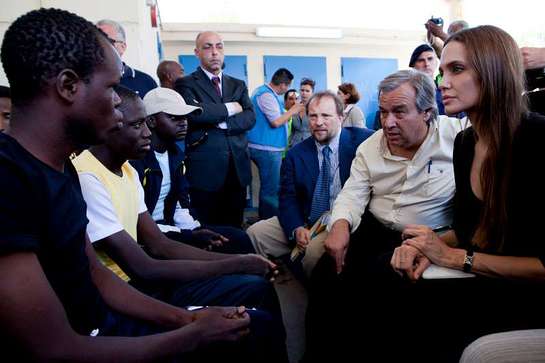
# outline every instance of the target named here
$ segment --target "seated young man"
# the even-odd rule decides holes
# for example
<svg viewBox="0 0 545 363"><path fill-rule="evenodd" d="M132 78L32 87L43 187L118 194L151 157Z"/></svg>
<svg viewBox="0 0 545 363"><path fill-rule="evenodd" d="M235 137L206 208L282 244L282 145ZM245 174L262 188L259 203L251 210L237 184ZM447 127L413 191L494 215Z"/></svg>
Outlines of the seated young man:
<svg viewBox="0 0 545 363"><path fill-rule="evenodd" d="M262 349L282 360L285 353L284 334L276 294L272 285L263 276L275 268L274 264L260 256L254 254L232 255L209 252L167 238L159 229L148 212L144 203L144 195L137 173L127 160L141 158L150 150L151 133L146 124L146 115L144 105L138 95L129 89L120 86L115 89L121 99L120 109L124 115L121 128L109 134L104 144L92 147L79 155L73 161L79 176L83 196L87 204L87 216L89 220L87 230L90 240L107 266L127 281L129 275L132 284L143 292L177 306L200 305L217 305L221 306L242 305L264 309L255 316L251 312L252 325L259 333L268 334L268 341L257 343L263 345ZM279 352L275 353L267 350L275 348Z"/></svg>
<svg viewBox="0 0 545 363"><path fill-rule="evenodd" d="M176 141L184 140L187 130L187 114L201 111L198 107L187 105L181 95L172 89L159 87L148 92L144 98L147 117L147 125L152 133L151 138L151 150L147 152L144 158L129 161L138 172L145 194L145 201L148 211L159 227L169 238L201 248L224 253L256 253L245 231L229 226L203 226L191 216L189 209L189 198L188 183L184 173L184 152L176 145Z"/></svg>
<svg viewBox="0 0 545 363"><path fill-rule="evenodd" d="M161 362L175 358L185 361L213 361L207 352L217 355L215 360L240 362L241 351L229 353L210 344L216 342L233 342L248 334L250 318L242 307L209 308L193 312L159 301L141 293L118 278L99 262L86 236L86 208L76 173L68 157L82 145L93 145L104 141L109 133L119 128L122 115L116 108L120 101L113 88L120 81L122 64L114 48L93 24L78 16L63 10L42 8L28 13L15 20L5 32L1 49L2 64L10 84L13 104L13 123L6 133L0 132L0 265L0 348L6 360L21 362Z"/></svg>

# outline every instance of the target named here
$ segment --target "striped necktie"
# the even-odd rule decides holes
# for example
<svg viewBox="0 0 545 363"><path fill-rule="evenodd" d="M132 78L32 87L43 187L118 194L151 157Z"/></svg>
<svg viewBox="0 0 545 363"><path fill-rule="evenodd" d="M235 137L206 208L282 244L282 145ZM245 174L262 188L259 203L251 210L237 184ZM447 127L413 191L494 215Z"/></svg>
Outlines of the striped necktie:
<svg viewBox="0 0 545 363"><path fill-rule="evenodd" d="M216 91L219 97L223 96L222 95L220 87L220 78L218 77L212 77L212 79L211 80L214 85Z"/></svg>
<svg viewBox="0 0 545 363"><path fill-rule="evenodd" d="M324 212L330 209L329 201L330 197L329 189L330 183L330 170L331 166L330 159L331 150L329 146L325 146L322 150L323 158L320 173L314 191L311 208L311 211L308 224L313 225Z"/></svg>

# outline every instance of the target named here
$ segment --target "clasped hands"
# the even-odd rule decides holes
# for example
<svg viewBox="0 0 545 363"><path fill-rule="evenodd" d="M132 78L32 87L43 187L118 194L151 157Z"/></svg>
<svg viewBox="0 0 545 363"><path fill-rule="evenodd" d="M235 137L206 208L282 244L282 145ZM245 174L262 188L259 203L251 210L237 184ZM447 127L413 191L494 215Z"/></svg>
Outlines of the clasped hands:
<svg viewBox="0 0 545 363"><path fill-rule="evenodd" d="M391 259L391 265L393 269L401 275L405 274L410 279L414 281L418 280L422 274L432 263L440 265L443 260L449 253L450 247L443 241L439 237L431 228L423 225L407 225L402 234L403 241L401 245L395 249Z"/></svg>

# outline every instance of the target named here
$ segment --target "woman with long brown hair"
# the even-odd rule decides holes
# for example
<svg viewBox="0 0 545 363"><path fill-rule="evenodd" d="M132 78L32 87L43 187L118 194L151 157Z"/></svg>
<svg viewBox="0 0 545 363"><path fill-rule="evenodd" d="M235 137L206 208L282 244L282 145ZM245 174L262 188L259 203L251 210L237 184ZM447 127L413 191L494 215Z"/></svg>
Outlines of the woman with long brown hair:
<svg viewBox="0 0 545 363"><path fill-rule="evenodd" d="M511 36L501 29L491 26L481 26L456 33L446 40L439 67L443 77L440 87L447 114L466 113L473 126L457 135L454 151L454 163L456 190L453 230L439 236L426 226L408 225L403 233L406 240L394 252L390 263L394 270L416 282L413 288L407 288L401 297L409 299L412 310L421 313L418 317L407 315L403 321L405 325L421 324L427 316L437 324L425 324L425 328L412 332L416 338L429 344L432 351L440 356L430 356L431 360L441 361L458 359L464 346L481 335L506 330L544 327L543 299L537 297L545 282L545 236L541 228L545 198L540 177L545 136L545 117L527 112L527 102L524 96L524 70L519 48ZM432 280L420 279L431 264L474 274L472 278Z"/></svg>

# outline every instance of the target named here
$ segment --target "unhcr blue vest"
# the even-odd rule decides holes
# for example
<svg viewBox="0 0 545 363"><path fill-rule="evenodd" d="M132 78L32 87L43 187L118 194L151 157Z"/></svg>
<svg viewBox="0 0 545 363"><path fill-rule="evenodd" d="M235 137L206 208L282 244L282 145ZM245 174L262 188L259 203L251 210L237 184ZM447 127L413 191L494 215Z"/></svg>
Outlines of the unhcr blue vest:
<svg viewBox="0 0 545 363"><path fill-rule="evenodd" d="M256 116L256 125L248 132L247 136L249 143L280 148L285 148L287 145L287 123L277 128L273 128L270 124L265 115L259 107L256 99L263 94L268 92L277 100L279 109L283 114L283 107L278 98L271 88L266 85L262 85L255 90L251 98Z"/></svg>

